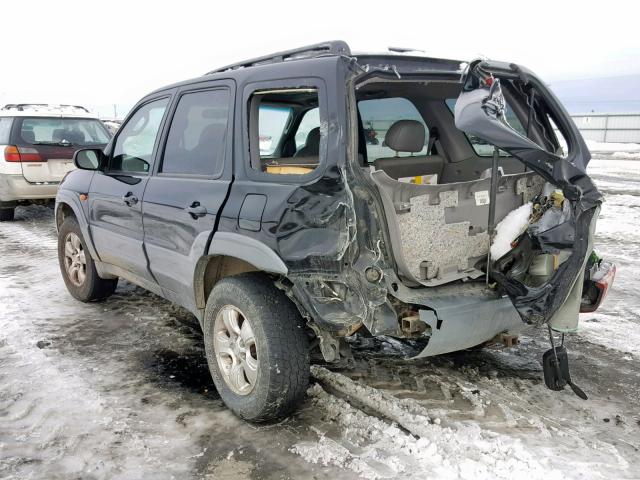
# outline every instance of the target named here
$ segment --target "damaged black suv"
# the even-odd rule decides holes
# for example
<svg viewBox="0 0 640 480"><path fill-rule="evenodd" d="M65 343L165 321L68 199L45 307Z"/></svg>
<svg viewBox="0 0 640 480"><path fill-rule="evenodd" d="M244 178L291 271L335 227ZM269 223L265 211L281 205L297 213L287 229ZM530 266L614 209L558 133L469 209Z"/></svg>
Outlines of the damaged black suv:
<svg viewBox="0 0 640 480"><path fill-rule="evenodd" d="M159 89L138 102L106 149L82 149L74 155L78 169L67 175L58 190L56 212L61 273L72 296L82 301L102 300L114 292L120 276L192 311L202 325L209 368L223 401L238 415L253 422L271 419L290 413L308 386L310 350L317 348L327 362L338 362L350 353L345 338L360 333L423 340L424 348L418 356L430 356L473 347L533 325L548 325L551 332L575 332L579 311L596 309L614 278L615 268L592 253L593 230L603 198L585 172L590 156L582 137L561 105L538 78L521 66L493 61L460 62L405 54L353 54L344 42L336 41L269 55L214 70L201 77ZM566 366L566 351L559 345L545 361L546 384L557 390L571 383Z"/></svg>

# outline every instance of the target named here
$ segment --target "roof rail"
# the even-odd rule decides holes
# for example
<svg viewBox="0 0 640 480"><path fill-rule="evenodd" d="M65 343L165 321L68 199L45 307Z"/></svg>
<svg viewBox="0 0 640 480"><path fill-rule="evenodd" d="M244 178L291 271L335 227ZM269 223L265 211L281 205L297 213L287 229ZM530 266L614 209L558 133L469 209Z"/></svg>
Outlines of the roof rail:
<svg viewBox="0 0 640 480"><path fill-rule="evenodd" d="M232 70L250 67L259 65L276 63L305 58L311 58L323 55L351 55L351 50L347 43L340 40L324 42L294 49L275 53L247 60L237 63L229 65L207 72L206 75Z"/></svg>
<svg viewBox="0 0 640 480"><path fill-rule="evenodd" d="M47 108L51 107L56 108L73 108L82 110L88 113L90 113L88 109L82 106L77 105L55 104L57 105L43 104L37 104L24 103L20 104L6 104L1 110L16 110L21 111L42 108Z"/></svg>

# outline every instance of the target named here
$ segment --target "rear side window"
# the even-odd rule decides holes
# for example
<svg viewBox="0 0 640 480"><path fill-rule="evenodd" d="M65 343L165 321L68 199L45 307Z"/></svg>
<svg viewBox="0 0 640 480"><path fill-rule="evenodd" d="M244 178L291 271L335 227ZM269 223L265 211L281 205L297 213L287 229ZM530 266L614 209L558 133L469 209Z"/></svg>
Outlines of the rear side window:
<svg viewBox="0 0 640 480"><path fill-rule="evenodd" d="M147 103L139 108L120 130L114 148L110 168L115 171L137 173L145 173L150 170L154 146L162 119L168 103L168 99L164 98Z"/></svg>
<svg viewBox="0 0 640 480"><path fill-rule="evenodd" d="M317 87L306 87L263 90L254 92L249 101L249 136L252 168L269 174L280 175L302 175L313 172L321 162L321 154L326 144L326 138L320 127L320 117L326 114L319 108L319 93Z"/></svg>
<svg viewBox="0 0 640 480"><path fill-rule="evenodd" d="M376 159L411 155L407 153L397 152L385 145L385 136L390 127L395 123L401 120L416 120L425 127L425 144L421 152L414 152L413 155L426 155L429 138L428 129L422 117L413 103L406 98L396 97L358 101L358 107L362 122L366 141L367 157L369 163L373 163Z"/></svg>
<svg viewBox="0 0 640 480"><path fill-rule="evenodd" d="M202 175L213 176L220 173L224 162L226 139L228 127L230 92L225 89L185 93L180 99L173 118L167 139L161 170L164 173Z"/></svg>
<svg viewBox="0 0 640 480"><path fill-rule="evenodd" d="M0 117L0 144L5 145L9 143L10 132L13 118L11 117Z"/></svg>

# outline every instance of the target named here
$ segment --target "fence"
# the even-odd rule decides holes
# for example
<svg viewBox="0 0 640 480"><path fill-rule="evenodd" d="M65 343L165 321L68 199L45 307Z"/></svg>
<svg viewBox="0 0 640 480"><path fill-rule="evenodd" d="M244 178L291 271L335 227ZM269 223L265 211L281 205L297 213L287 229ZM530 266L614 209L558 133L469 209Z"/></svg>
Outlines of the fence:
<svg viewBox="0 0 640 480"><path fill-rule="evenodd" d="M640 114L595 114L590 114L572 115L572 118L585 139L601 142L622 143L640 143Z"/></svg>

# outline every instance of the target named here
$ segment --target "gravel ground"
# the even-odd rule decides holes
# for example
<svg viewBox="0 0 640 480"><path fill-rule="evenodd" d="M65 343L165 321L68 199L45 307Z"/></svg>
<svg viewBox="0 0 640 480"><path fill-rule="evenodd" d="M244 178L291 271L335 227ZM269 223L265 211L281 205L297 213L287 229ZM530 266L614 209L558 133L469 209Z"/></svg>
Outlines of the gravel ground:
<svg viewBox="0 0 640 480"><path fill-rule="evenodd" d="M353 368L337 371L313 367L314 384L299 412L280 423L257 427L238 420L221 404L209 377L199 327L194 317L171 303L123 281L114 296L104 303L81 304L67 294L58 269L52 210L47 207L18 208L15 222L0 225L0 479L176 478L237 479L328 478L639 478L640 460L640 332L640 302L636 289L640 276L640 161L594 159L589 170L606 197L595 243L600 253L618 264L618 276L612 292L599 313L583 315L581 332L569 338L573 378L591 397L585 403L568 391L552 393L543 386L540 358L549 345L541 331L527 332L518 347L467 352L408 362L413 347L390 339L357 339L352 343L356 360Z"/></svg>

